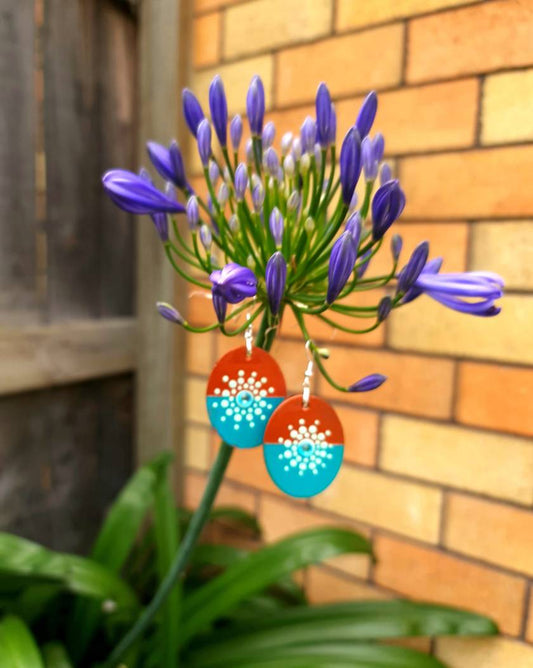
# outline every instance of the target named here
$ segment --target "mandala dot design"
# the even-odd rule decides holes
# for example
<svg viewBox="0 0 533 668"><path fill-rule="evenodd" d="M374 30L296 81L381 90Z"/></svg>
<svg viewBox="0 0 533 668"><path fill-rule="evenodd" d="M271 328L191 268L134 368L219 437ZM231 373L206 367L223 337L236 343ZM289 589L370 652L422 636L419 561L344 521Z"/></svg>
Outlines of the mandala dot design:
<svg viewBox="0 0 533 668"><path fill-rule="evenodd" d="M275 408L283 401L286 390L284 379L278 366L269 354L259 349L254 349L251 356L247 356L245 347L226 354L217 364L211 374L208 384L206 401L210 421L221 437L228 443L237 447L246 448L258 446L262 443L266 425Z"/></svg>
<svg viewBox="0 0 533 668"><path fill-rule="evenodd" d="M264 456L267 469L274 483L284 492L295 497L309 497L320 493L330 485L340 469L344 452L342 426L333 409L323 400L317 397L312 397L308 406L303 406L301 395L290 398L282 403L272 416L265 432Z"/></svg>

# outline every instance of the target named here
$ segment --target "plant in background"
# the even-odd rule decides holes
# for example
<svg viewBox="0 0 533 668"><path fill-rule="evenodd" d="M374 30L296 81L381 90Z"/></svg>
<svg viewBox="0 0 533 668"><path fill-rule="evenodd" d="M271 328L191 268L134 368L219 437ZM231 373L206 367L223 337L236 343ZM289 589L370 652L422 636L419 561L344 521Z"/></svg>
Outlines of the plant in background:
<svg viewBox="0 0 533 668"><path fill-rule="evenodd" d="M336 112L325 83L318 87L315 118L305 118L298 135L284 134L280 153L274 148L275 126L264 122L265 96L260 77L252 78L245 106L251 134L242 151L243 120L237 115L230 121L221 77L215 77L209 89L210 122L192 91L183 91L184 119L195 138L209 195L205 200L195 192L187 178L180 149L174 141L167 147L151 142L147 146L152 164L167 183L160 191L144 169L138 174L118 169L104 174L103 186L115 204L129 212L150 215L171 265L184 280L211 293L214 312L213 325L195 328L170 304L158 303L160 315L192 332L218 331L236 337L257 319L256 346L270 350L287 308L292 312L321 374L340 392L374 391L386 379L377 372L344 387L330 377L324 362L325 352L310 339L308 318L317 318L333 328L357 335L372 331L394 312L424 293L449 308L476 316L496 316L504 282L490 272L441 273L441 258L430 259L427 241L417 246L407 261L400 264L402 239L395 233L390 242L390 270L381 276L368 276L368 268L406 204L405 194L383 159L385 144L381 134L370 135L377 109L376 93L370 93L337 150ZM281 666L288 668L337 666L434 668L443 665L436 659L411 650L377 644L382 638L415 635L494 633L491 621L469 613L399 601L360 602L310 608L292 582L288 597L272 596L269 587L286 592L287 576L295 570L343 552L370 553L370 546L362 536L340 529L323 529L300 534L253 553L236 555L213 548L207 557L198 542L234 448L222 442L198 509L186 520L179 546L170 490L160 461L140 470L109 515L89 560L49 552L26 541L3 535L0 545L0 569L5 608L13 614L0 621L0 656L11 657L6 665L43 666L43 661L29 634L28 625L39 639L63 639L68 650L49 644L42 652L47 666L89 665L99 660L104 668L135 665L174 668L179 663L196 668ZM153 529L139 545L134 542L149 499L155 509ZM199 559L215 562L223 572L205 582L195 571ZM357 292L380 289L380 297L373 306L357 304ZM133 549L135 568L129 572L124 562ZM186 214L188 235L174 214ZM149 543L156 542L154 574ZM246 312L250 316L243 324L238 319ZM220 148L213 149L213 134ZM355 191L361 181L361 197Z"/></svg>
<svg viewBox="0 0 533 668"><path fill-rule="evenodd" d="M449 608L403 601L360 601L310 607L303 590L291 575L303 567L345 553L371 554L366 538L343 528L321 528L304 531L257 550L214 542L205 537L191 552L179 585L175 585L142 636L133 641L118 662L101 663L113 649L127 627L131 626L166 574L181 534L186 536L195 517L186 510L176 510L167 474L170 456L164 454L138 470L111 507L88 558L55 552L16 536L0 533L0 666L7 668L59 668L117 666L132 668L244 668L348 666L352 668L443 668L438 660L410 649L379 644L384 639L445 634L494 634L495 626L482 616ZM236 508L216 508L209 513L204 526L219 522L257 539L261 532L254 517Z"/></svg>

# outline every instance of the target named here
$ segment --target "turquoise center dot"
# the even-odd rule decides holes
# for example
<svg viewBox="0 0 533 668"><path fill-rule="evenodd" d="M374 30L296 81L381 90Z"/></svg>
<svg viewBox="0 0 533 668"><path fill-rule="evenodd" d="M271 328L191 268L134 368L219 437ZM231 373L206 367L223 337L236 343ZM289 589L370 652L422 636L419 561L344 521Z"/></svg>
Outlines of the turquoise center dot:
<svg viewBox="0 0 533 668"><path fill-rule="evenodd" d="M253 403L254 399L253 394L247 390L243 390L238 393L236 397L236 401L239 407L244 408L249 408Z"/></svg>
<svg viewBox="0 0 533 668"><path fill-rule="evenodd" d="M314 445L312 441L308 439L303 439L300 443L297 448L298 454L304 457L309 457L313 454L314 450Z"/></svg>

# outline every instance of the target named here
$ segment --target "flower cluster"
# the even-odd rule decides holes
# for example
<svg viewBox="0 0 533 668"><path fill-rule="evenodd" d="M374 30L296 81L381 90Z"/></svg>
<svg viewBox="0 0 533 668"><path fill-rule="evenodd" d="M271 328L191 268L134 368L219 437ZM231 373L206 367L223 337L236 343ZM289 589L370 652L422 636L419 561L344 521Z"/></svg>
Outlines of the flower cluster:
<svg viewBox="0 0 533 668"><path fill-rule="evenodd" d="M265 93L260 77L254 76L248 90L245 109L251 136L243 143L243 119L237 114L230 120L222 79L216 75L209 88L209 121L199 101L189 89L183 92L183 114L196 143L209 195L205 199L195 193L186 176L181 152L175 140L167 147L149 141L147 148L152 164L167 184L163 192L156 188L145 169L138 174L118 169L105 173L102 184L115 204L131 213L150 214L168 257L179 274L192 283L211 291L216 320L211 327L195 328L168 304L157 305L162 316L192 331L207 331L218 327L227 335L236 335L261 314L268 330L275 332L286 307L292 310L307 342L310 338L305 319L315 316L332 327L356 334L370 332L386 319L392 311L425 294L453 310L479 316L494 316L501 310L496 302L502 295L502 278L490 272L440 273L442 258L429 259L429 243L421 242L403 267L399 267L402 239L395 233L390 242L391 270L385 275L367 277L367 269L384 242L384 237L405 208L406 196L384 160L385 142L381 133L371 134L379 102L372 91L364 101L352 127L347 130L338 150L336 113L326 84L320 83L316 97L316 118L306 117L298 133L281 136L278 151L274 146L276 130L273 122L265 122ZM321 351L309 342L320 370L333 385L343 391L366 391L378 387L385 377L376 373L346 388L338 386L328 375L320 359ZM390 293L373 306L358 306L346 299L354 292L388 286ZM189 241L173 214L185 213L190 233ZM231 328L231 321L245 310L250 314L247 323ZM345 315L369 325L347 327ZM198 278L204 272L209 280ZM335 317L343 316L342 324Z"/></svg>

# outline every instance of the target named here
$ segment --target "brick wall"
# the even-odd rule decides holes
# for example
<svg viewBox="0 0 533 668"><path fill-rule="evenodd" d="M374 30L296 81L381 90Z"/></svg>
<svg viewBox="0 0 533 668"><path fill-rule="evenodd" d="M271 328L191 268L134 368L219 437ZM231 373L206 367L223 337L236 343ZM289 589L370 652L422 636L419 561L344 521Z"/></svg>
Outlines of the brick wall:
<svg viewBox="0 0 533 668"><path fill-rule="evenodd" d="M436 653L455 668L500 668L533 666L533 458L531 401L533 393L531 326L533 319L533 196L531 186L533 167L533 5L527 0L375 0L248 0L195 0L193 88L204 102L209 81L216 72L223 76L232 111L243 111L246 90L252 74L261 74L279 137L288 128L296 130L312 105L318 82L325 80L336 100L340 137L353 122L361 99L371 88L380 92L376 128L385 134L387 152L409 200L398 230L403 235L407 254L418 240L429 239L433 255L445 255L448 270L489 268L504 275L508 288L501 316L483 321L448 311L426 298L394 314L381 330L358 341L316 326L311 334L331 349L330 371L346 383L375 370L387 374L390 380L378 391L364 395L339 395L319 378L315 390L334 403L347 433L345 464L332 488L304 504L281 496L266 475L260 449L235 453L219 501L239 504L259 513L268 541L305 526L334 522L356 527L373 539L379 562L374 568L362 557L347 557L307 572L307 587L313 600L404 595L473 609L495 617L505 637L490 640L444 639L436 643ZM216 358L235 343L209 335L189 341L187 499L192 505L198 500L215 445L204 410L205 380ZM305 365L304 349L289 321L273 352L285 371L290 389L297 392ZM212 321L211 304L196 294L191 299L191 321Z"/></svg>

